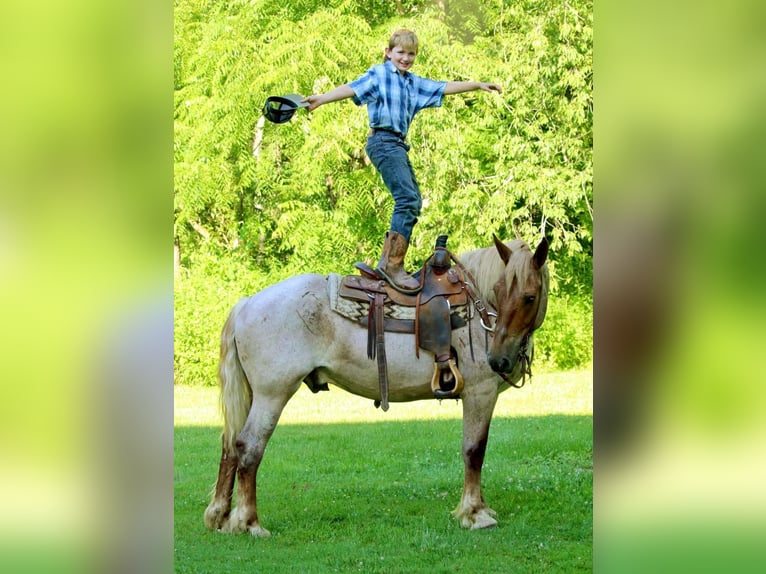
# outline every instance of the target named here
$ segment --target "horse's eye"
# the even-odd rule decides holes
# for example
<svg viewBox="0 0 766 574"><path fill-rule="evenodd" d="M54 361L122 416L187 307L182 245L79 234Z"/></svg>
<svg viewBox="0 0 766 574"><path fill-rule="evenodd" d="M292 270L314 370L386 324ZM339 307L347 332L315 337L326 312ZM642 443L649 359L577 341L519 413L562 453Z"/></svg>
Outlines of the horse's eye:
<svg viewBox="0 0 766 574"><path fill-rule="evenodd" d="M525 303L527 304L531 304L535 301L536 297L534 295L530 295L525 297Z"/></svg>

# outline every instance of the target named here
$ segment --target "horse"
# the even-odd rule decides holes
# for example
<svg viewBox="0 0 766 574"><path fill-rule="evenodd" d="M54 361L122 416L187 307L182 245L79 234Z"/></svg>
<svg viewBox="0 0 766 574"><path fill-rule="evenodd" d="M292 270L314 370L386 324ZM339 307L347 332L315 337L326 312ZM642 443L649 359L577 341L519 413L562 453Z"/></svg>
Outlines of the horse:
<svg viewBox="0 0 766 574"><path fill-rule="evenodd" d="M206 528L231 533L249 533L257 538L271 535L260 523L256 505L256 476L267 444L289 399L305 383L313 391L326 390L329 383L359 396L378 401L380 397L378 369L366 353L366 329L329 308L328 275L306 274L289 278L235 303L222 329L218 374L224 423L219 471L212 498L203 515ZM494 236L494 245L467 253L456 258L475 282L476 308L490 309L490 326L475 312L463 327L452 331L452 344L458 356L465 383L461 395L463 415L462 457L464 464L464 482L461 500L452 514L464 528L477 529L497 526L496 513L486 505L481 490L481 473L492 415L499 394L522 381L529 369L534 347L533 334L541 325L546 314L549 276L547 262L549 243L544 237L533 253L529 245L520 239L504 243ZM433 366L429 361L416 358L411 334L386 332L386 339L390 401L403 402L435 398L430 383ZM485 357L475 356L472 348L484 340ZM232 495L236 479L238 489L236 506L232 511Z"/></svg>

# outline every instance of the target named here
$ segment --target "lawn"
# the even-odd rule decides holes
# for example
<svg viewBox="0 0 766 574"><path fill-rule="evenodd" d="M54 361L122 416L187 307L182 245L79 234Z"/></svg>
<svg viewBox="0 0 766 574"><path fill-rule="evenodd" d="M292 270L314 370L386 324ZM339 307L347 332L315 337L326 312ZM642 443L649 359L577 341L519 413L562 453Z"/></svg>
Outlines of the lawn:
<svg viewBox="0 0 766 574"><path fill-rule="evenodd" d="M588 572L592 570L592 371L538 374L521 390L512 389L500 396L491 429L483 475L483 492L488 503L498 514L498 527L487 531L466 531L448 514L458 503L462 487L461 434L461 405L455 401L424 401L406 404L393 403L387 414L373 407L372 402L335 389L315 396L303 387L288 405L268 447L258 477L259 517L273 537L265 539L207 531L201 519L216 477L220 450L220 419L215 388L175 387L175 571L180 573L269 572Z"/></svg>

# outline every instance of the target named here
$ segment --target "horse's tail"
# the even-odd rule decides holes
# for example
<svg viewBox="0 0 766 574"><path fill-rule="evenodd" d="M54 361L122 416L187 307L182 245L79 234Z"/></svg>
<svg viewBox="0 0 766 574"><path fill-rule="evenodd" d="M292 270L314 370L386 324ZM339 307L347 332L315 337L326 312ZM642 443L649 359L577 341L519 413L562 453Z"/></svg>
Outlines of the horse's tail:
<svg viewBox="0 0 766 574"><path fill-rule="evenodd" d="M252 392L246 375L239 359L235 338L234 328L236 317L247 302L249 298L242 298L233 307L222 330L220 356L218 374L221 387L220 398L220 404L224 420L224 427L223 431L224 443L229 451L233 452L235 440L244 425L248 415L252 401Z"/></svg>

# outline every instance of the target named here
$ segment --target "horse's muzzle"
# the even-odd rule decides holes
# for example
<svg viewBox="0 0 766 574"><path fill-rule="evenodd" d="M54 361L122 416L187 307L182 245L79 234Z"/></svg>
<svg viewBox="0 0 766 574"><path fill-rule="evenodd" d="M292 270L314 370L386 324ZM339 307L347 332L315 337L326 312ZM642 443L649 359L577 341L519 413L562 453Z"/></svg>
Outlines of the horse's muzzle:
<svg viewBox="0 0 766 574"><path fill-rule="evenodd" d="M501 375L510 375L517 365L518 361L526 357L529 336L528 334L520 338L514 338L506 343L500 352L490 350L487 356L488 363L492 370Z"/></svg>
<svg viewBox="0 0 766 574"><path fill-rule="evenodd" d="M511 361L509 357L505 356L490 356L488 359L489 364L493 371L499 374L509 374L512 370L514 362Z"/></svg>

